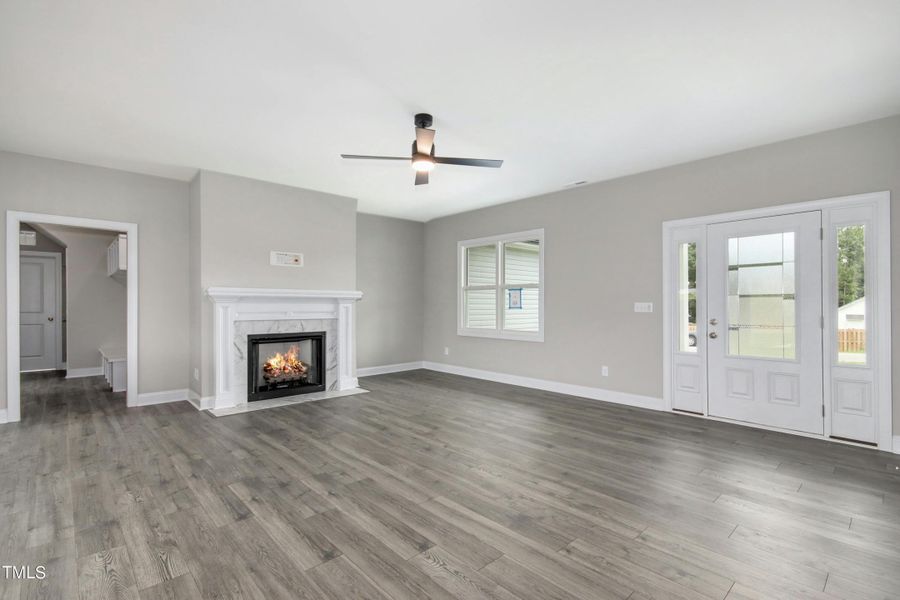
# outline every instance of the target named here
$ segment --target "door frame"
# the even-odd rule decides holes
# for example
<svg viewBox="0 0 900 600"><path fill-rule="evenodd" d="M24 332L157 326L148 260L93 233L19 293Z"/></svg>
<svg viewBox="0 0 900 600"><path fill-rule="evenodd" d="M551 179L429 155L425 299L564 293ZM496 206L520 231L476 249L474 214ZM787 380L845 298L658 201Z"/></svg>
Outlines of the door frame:
<svg viewBox="0 0 900 600"><path fill-rule="evenodd" d="M63 368L62 327L62 321L61 317L62 313L62 254L59 252L37 251L31 250L20 250L19 255L19 264L21 264L21 258L26 257L53 258L54 262L56 289L56 300L55 305L56 318L54 323L56 344L55 369L59 370Z"/></svg>
<svg viewBox="0 0 900 600"><path fill-rule="evenodd" d="M680 232L690 228L698 228L717 223L783 215L817 210L822 211L823 231L831 225L831 213L840 209L868 207L876 215L872 223L874 230L873 242L866 250L874 254L872 276L873 322L878 323L878 333L867 327L867 331L875 334L870 350L873 354L876 436L878 450L893 452L892 413L891 308L890 205L890 191L883 191L718 214L662 222L663 256L663 391L665 410L672 411L674 390L673 369L676 316L676 305L673 294L678 278L671 268L675 260L674 244ZM708 398L704 398L703 414L678 412L700 418L726 422L864 447L873 446L832 438L832 404L831 385L834 366L831 354L833 335L828 324L830 316L826 314L822 349L823 371L823 401L825 408L824 435L810 434L715 417L708 414ZM823 307L831 306L832 254L823 247L822 267L823 271L822 299ZM698 314L697 337L706 343L706 321L700 321ZM706 298L706 283L704 278L702 296ZM831 239L829 230L823 243L827 243ZM701 284L699 280L697 293L699 299ZM707 358L704 351L704 366Z"/></svg>
<svg viewBox="0 0 900 600"><path fill-rule="evenodd" d="M138 376L139 372L138 347L139 314L138 309L138 263L138 224L79 217L8 210L6 214L6 347L7 352L6 373L7 405L6 422L15 422L21 419L20 387L19 306L19 230L22 222L50 225L62 225L126 233L128 237L126 312L127 318L126 342L127 354L127 382L126 403L129 407L138 405Z"/></svg>

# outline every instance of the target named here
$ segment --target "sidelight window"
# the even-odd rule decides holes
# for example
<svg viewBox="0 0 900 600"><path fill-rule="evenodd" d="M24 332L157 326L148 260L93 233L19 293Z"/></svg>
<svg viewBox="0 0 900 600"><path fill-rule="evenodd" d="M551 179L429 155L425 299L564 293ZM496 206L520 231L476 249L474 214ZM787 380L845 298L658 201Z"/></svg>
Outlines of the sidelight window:
<svg viewBox="0 0 900 600"><path fill-rule="evenodd" d="M678 303L679 331L679 344L678 349L683 352L697 353L697 244L693 242L679 244L678 257L678 272L679 280Z"/></svg>
<svg viewBox="0 0 900 600"><path fill-rule="evenodd" d="M836 240L837 244L836 284L837 302L837 333L836 337L838 364L845 365L865 365L867 361L866 284L865 253L866 239L865 224L856 224L837 228Z"/></svg>

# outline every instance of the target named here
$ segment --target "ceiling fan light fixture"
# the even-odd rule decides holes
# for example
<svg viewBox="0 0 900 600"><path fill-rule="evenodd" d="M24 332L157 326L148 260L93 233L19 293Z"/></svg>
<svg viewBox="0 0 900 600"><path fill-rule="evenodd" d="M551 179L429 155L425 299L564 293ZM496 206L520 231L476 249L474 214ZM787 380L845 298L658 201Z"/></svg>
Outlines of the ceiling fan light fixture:
<svg viewBox="0 0 900 600"><path fill-rule="evenodd" d="M471 167L499 168L504 164L502 160L436 156L434 142L435 130L429 128L433 121L431 114L421 113L414 116L416 138L412 143L411 158L396 156L385 156L346 154L340 154L343 159L353 159L399 161L411 160L411 165L415 171L414 186L425 185L429 183L429 173L434 169L436 164L444 164Z"/></svg>
<svg viewBox="0 0 900 600"><path fill-rule="evenodd" d="M432 157L424 154L416 154L412 159L412 167L419 172L429 172L434 169L435 164Z"/></svg>

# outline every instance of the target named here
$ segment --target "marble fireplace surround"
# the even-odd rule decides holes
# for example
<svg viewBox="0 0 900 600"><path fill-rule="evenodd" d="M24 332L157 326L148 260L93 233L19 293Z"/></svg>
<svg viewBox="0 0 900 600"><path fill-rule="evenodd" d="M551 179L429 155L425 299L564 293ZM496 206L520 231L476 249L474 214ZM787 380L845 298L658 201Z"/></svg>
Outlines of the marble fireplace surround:
<svg viewBox="0 0 900 600"><path fill-rule="evenodd" d="M326 331L326 364L328 389L339 391L353 390L359 385L356 376L355 326L353 304L363 296L361 291L340 291L215 287L209 287L206 294L213 303L213 346L214 392L211 408L218 409L247 405L246 356L246 334L282 330L284 326L298 326L295 330ZM282 325L278 321L293 322Z"/></svg>

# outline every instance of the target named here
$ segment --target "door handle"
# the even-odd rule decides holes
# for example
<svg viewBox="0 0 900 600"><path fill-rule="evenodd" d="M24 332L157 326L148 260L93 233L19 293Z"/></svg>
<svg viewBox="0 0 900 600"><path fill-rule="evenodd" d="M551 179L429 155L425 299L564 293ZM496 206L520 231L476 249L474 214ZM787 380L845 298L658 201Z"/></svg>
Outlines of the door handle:
<svg viewBox="0 0 900 600"><path fill-rule="evenodd" d="M709 338L714 339L716 339L718 336L717 332L714 331L709 333Z"/></svg>
<svg viewBox="0 0 900 600"><path fill-rule="evenodd" d="M49 316L48 319L48 321L52 322L54 321L54 317L53 316Z"/></svg>

